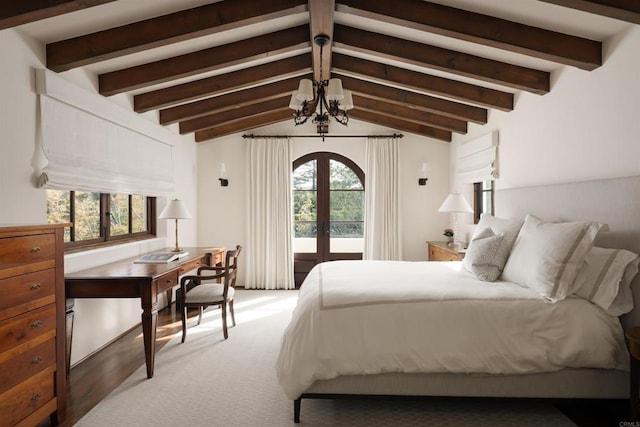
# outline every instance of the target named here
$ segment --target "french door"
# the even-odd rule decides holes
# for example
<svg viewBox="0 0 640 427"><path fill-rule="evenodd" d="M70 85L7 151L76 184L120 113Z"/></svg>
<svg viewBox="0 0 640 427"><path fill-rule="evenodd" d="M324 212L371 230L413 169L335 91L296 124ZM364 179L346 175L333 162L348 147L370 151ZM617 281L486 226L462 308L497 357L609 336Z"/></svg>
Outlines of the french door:
<svg viewBox="0 0 640 427"><path fill-rule="evenodd" d="M299 287L309 271L318 263L326 261L348 259L362 259L364 244L364 173L353 161L336 153L324 152L316 152L304 156L296 160L293 165L293 181L294 239L293 243L295 284Z"/></svg>

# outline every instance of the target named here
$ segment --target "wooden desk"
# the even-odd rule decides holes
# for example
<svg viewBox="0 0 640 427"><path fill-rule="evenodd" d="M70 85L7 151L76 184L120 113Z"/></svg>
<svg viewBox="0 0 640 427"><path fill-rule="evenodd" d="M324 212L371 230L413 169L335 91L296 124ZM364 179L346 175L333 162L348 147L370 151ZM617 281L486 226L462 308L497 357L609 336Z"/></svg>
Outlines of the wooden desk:
<svg viewBox="0 0 640 427"><path fill-rule="evenodd" d="M173 287L178 285L180 276L202 265L213 265L224 262L224 248L183 248L190 254L172 263L162 264L134 264L138 256L65 275L65 281L67 304L67 371L69 366L73 326L73 310L75 298L141 298L143 339L145 350L145 358L148 378L152 378L154 371L155 347L158 304L157 295L162 292L170 293ZM164 250L170 252L170 248Z"/></svg>

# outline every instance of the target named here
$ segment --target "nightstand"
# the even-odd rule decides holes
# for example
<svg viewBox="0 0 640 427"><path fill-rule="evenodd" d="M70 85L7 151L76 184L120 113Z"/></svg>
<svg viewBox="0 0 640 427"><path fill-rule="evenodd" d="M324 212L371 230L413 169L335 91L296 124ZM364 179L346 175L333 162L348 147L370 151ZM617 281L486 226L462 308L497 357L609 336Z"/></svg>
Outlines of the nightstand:
<svg viewBox="0 0 640 427"><path fill-rule="evenodd" d="M455 249L449 246L447 242L441 241L427 241L428 247L428 257L429 261L460 261L463 259L466 249Z"/></svg>
<svg viewBox="0 0 640 427"><path fill-rule="evenodd" d="M640 377L640 327L632 327L626 331L626 337L629 343L630 363L630 420L634 422L638 421L638 406Z"/></svg>

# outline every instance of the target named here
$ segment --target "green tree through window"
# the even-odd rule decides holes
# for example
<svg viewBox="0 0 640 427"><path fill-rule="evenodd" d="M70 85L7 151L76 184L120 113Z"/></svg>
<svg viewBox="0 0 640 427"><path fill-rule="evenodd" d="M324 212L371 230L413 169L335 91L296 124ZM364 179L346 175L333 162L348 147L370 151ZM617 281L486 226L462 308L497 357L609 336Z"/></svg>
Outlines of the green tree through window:
<svg viewBox="0 0 640 427"><path fill-rule="evenodd" d="M47 217L49 223L70 222L74 225L65 231L65 249L85 248L133 240L155 237L155 198L140 195L118 194L110 194L91 192L47 190Z"/></svg>

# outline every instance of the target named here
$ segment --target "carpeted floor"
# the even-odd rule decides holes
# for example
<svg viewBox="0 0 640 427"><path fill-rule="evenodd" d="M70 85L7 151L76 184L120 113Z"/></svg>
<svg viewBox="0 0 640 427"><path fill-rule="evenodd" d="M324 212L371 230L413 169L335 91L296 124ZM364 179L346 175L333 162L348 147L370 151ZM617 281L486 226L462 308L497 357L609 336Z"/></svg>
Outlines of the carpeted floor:
<svg viewBox="0 0 640 427"><path fill-rule="evenodd" d="M157 353L154 378L147 381L144 365L78 422L76 426L152 426L179 425L200 426L265 427L293 425L293 403L283 395L276 380L274 366L279 349L280 337L289 320L297 298L296 291L261 291L239 290L235 299L237 327L229 329L229 340L222 340L220 310L206 310L202 325L189 328L186 343L181 345L179 334ZM420 400L302 400L301 426L518 426L575 426L570 420L550 403L536 401L472 399L434 399Z"/></svg>

